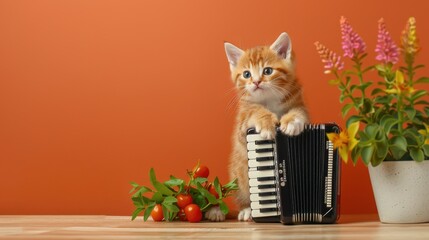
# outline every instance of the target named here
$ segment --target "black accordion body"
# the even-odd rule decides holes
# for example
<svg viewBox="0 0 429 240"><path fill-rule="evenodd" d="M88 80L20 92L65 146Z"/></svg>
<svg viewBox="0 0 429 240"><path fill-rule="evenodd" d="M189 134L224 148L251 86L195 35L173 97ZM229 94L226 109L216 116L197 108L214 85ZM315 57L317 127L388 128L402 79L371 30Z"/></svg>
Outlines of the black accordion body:
<svg viewBox="0 0 429 240"><path fill-rule="evenodd" d="M256 222L280 222L284 224L317 223L335 223L339 216L340 168L340 161L338 153L333 147L333 143L327 139L326 133L338 133L340 129L336 124L330 123L328 124L312 124L306 125L304 130L299 136L287 136L277 129L275 140L265 140L253 129L249 129L247 135L248 164L249 168L249 181L252 219Z"/></svg>

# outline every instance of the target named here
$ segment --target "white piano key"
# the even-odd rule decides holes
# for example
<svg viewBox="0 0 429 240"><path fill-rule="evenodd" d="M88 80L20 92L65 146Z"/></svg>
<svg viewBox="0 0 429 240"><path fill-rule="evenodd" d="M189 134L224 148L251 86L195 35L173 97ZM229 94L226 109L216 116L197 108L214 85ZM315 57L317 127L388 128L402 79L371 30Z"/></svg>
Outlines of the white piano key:
<svg viewBox="0 0 429 240"><path fill-rule="evenodd" d="M251 202L251 209L254 210L264 208L278 208L277 203L263 204L258 203L260 202Z"/></svg>
<svg viewBox="0 0 429 240"><path fill-rule="evenodd" d="M249 182L249 186L256 187L260 185L271 184L275 184L275 181L273 180L263 181L259 181L256 179L250 179Z"/></svg>
<svg viewBox="0 0 429 240"><path fill-rule="evenodd" d="M261 137L260 134L250 134L246 136L247 142L254 142L260 140L268 140L266 139Z"/></svg>
<svg viewBox="0 0 429 240"><path fill-rule="evenodd" d="M270 157L274 156L272 152L256 153L256 151L248 151L248 158L249 160L253 160L257 158L258 157Z"/></svg>
<svg viewBox="0 0 429 240"><path fill-rule="evenodd" d="M266 161L259 161L253 160L249 160L248 163L249 168L255 167L256 169L256 167L265 166L274 166L274 161L270 160Z"/></svg>
<svg viewBox="0 0 429 240"><path fill-rule="evenodd" d="M276 192L276 188L272 188L258 189L258 187L250 187L250 190L249 188L250 193L256 193L271 192Z"/></svg>
<svg viewBox="0 0 429 240"><path fill-rule="evenodd" d="M280 215L278 211L268 212L261 213L259 209L255 210L252 210L251 214L253 218L260 217L265 217L278 216Z"/></svg>
<svg viewBox="0 0 429 240"><path fill-rule="evenodd" d="M259 149L261 149L274 148L274 144L258 144L258 145L254 142L248 142L247 145L247 150L249 151Z"/></svg>
<svg viewBox="0 0 429 240"><path fill-rule="evenodd" d="M248 175L250 179L256 178L255 179L258 177L271 177L275 176L274 170L264 170L262 171L250 171L249 170Z"/></svg>
<svg viewBox="0 0 429 240"><path fill-rule="evenodd" d="M251 192L250 197L251 202L265 200L277 200L277 196L276 195L264 196L260 196L256 193L252 193Z"/></svg>

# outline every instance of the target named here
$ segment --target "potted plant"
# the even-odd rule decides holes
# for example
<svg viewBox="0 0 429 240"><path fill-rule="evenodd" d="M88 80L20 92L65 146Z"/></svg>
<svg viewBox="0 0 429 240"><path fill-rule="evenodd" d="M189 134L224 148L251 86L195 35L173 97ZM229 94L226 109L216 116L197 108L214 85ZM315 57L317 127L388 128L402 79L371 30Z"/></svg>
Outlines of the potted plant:
<svg viewBox="0 0 429 240"><path fill-rule="evenodd" d="M346 129L338 134L329 134L328 137L339 151L342 158L346 163L350 155L354 165L360 159L369 167L369 171L379 216L382 222L396 223L429 222L429 191L427 185L429 181L429 161L424 160L429 158L429 104L427 100L428 94L423 84L429 83L429 78L417 76L417 71L424 67L415 63L415 59L420 50L416 30L416 21L414 17L409 18L401 36L399 46L394 42L386 28L384 20L380 19L378 23L378 35L375 49L377 64L368 66L363 63L367 56L365 41L354 31L347 18L341 17L340 22L342 41L343 57L348 60L354 65L349 69L345 69L343 58L327 48L319 42L314 43L324 65L325 73L335 76L328 84L337 86L340 91L340 101L343 105L341 112L346 121Z"/></svg>

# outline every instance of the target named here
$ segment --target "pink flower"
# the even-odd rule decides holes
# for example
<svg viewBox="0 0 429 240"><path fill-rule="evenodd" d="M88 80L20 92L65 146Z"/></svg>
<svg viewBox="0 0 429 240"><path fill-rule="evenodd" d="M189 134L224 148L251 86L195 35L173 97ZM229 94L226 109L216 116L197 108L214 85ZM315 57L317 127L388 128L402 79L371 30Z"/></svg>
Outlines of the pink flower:
<svg viewBox="0 0 429 240"><path fill-rule="evenodd" d="M381 18L378 22L378 36L377 43L375 51L377 53L376 60L384 62L385 64L389 63L389 62L394 64L398 62L399 58L399 49L395 43L392 39L388 31L387 31L385 23L383 18Z"/></svg>
<svg viewBox="0 0 429 240"><path fill-rule="evenodd" d="M314 43L323 63L325 63L324 69L325 67L325 73L327 74L333 72L331 71L341 70L344 66L344 62L341 61L341 57L339 56L335 53L327 48L322 44L318 42Z"/></svg>
<svg viewBox="0 0 429 240"><path fill-rule="evenodd" d="M342 16L340 20L340 25L342 37L342 48L344 51L344 56L346 56L352 58L357 56L360 54L364 53L366 49L366 45L363 41L361 37L355 32L354 33L353 29L350 24L344 16Z"/></svg>

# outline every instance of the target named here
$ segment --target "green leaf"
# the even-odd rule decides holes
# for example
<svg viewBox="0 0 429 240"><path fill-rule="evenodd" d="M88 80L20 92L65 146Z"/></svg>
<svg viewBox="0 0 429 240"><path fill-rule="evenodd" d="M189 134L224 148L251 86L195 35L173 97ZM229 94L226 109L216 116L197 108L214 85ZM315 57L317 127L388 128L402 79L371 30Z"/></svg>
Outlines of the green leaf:
<svg viewBox="0 0 429 240"><path fill-rule="evenodd" d="M198 177L194 179L193 184L196 185L199 183L200 184L202 184L206 182L207 180L207 178Z"/></svg>
<svg viewBox="0 0 429 240"><path fill-rule="evenodd" d="M421 100L416 102L415 101L414 105L421 105L419 104L425 105L429 105L429 102L424 100Z"/></svg>
<svg viewBox="0 0 429 240"><path fill-rule="evenodd" d="M163 204L169 204L176 203L177 201L177 199L175 197L171 196L167 196L167 198L166 196L163 202Z"/></svg>
<svg viewBox="0 0 429 240"><path fill-rule="evenodd" d="M346 125L347 129L350 125L351 124L355 122L360 121L363 119L361 116L354 115L350 117L349 118L347 121Z"/></svg>
<svg viewBox="0 0 429 240"><path fill-rule="evenodd" d="M341 111L342 113L342 117L344 118L350 110L354 105L355 104L349 103L345 105L344 106Z"/></svg>
<svg viewBox="0 0 429 240"><path fill-rule="evenodd" d="M165 207L168 211L173 212L179 212L180 210L177 206L171 203L170 204L168 203L164 203L162 204L164 208Z"/></svg>
<svg viewBox="0 0 429 240"><path fill-rule="evenodd" d="M416 114L416 110L414 108L410 107L406 107L404 110L408 116L410 120L413 120ZM400 112L399 114L401 114Z"/></svg>
<svg viewBox="0 0 429 240"><path fill-rule="evenodd" d="M361 110L362 114L364 114L365 116L365 114L374 112L373 104L371 100L367 98L366 99L365 97L363 106Z"/></svg>
<svg viewBox="0 0 429 240"><path fill-rule="evenodd" d="M383 90L379 88L376 88L372 90L371 95L372 96L373 96L379 93L384 92Z"/></svg>
<svg viewBox="0 0 429 240"><path fill-rule="evenodd" d="M141 186L140 189L139 189L131 196L133 197L141 195L147 192L153 192L150 188L143 186Z"/></svg>
<svg viewBox="0 0 429 240"><path fill-rule="evenodd" d="M161 193L159 192L155 192L153 195L151 200L156 203L162 203L164 199Z"/></svg>
<svg viewBox="0 0 429 240"><path fill-rule="evenodd" d="M385 139L381 141L376 143L377 154L377 159L382 161L383 160L385 159L388 153L389 148L386 139Z"/></svg>
<svg viewBox="0 0 429 240"><path fill-rule="evenodd" d="M221 211L224 215L228 214L229 210L229 209L226 203L220 200L219 202L219 206Z"/></svg>
<svg viewBox="0 0 429 240"><path fill-rule="evenodd" d="M135 182L131 181L130 184L135 188L140 187L138 186L140 185Z"/></svg>
<svg viewBox="0 0 429 240"><path fill-rule="evenodd" d="M414 101L421 97L425 96L426 94L427 96L427 91L425 90L419 90L417 91L412 94L411 101Z"/></svg>
<svg viewBox="0 0 429 240"><path fill-rule="evenodd" d="M213 183L216 191L218 194L220 199L222 199L222 192L221 187L219 182L218 177L216 177Z"/></svg>
<svg viewBox="0 0 429 240"><path fill-rule="evenodd" d="M384 130L385 134L389 134L392 127L396 124L397 124L398 120L390 115L385 115L381 118L380 123L381 126Z"/></svg>
<svg viewBox="0 0 429 240"><path fill-rule="evenodd" d="M130 220L133 220L145 209L143 208L136 208L132 215L132 219Z"/></svg>
<svg viewBox="0 0 429 240"><path fill-rule="evenodd" d="M417 161L418 162L422 162L424 159L424 154L422 149L418 148L410 148L410 154L413 160Z"/></svg>
<svg viewBox="0 0 429 240"><path fill-rule="evenodd" d="M164 184L171 187L178 186L179 186L184 183L184 180L180 179L173 178L175 179L171 179L164 182Z"/></svg>
<svg viewBox="0 0 429 240"><path fill-rule="evenodd" d="M155 172L153 168L151 168L149 173L150 181L153 186L156 185L153 183L157 182Z"/></svg>
<svg viewBox="0 0 429 240"><path fill-rule="evenodd" d="M207 198L208 202L212 204L217 204L217 201L215 197L199 183L197 183L197 187L199 192L206 198Z"/></svg>
<svg viewBox="0 0 429 240"><path fill-rule="evenodd" d="M363 84L358 86L358 88L362 90L363 91L365 91L367 87L368 88L371 84L372 86L372 82L365 82L367 83L363 83Z"/></svg>
<svg viewBox="0 0 429 240"><path fill-rule="evenodd" d="M359 144L354 148L353 149L351 153L351 157L354 165L356 165L358 160L359 160L360 155L361 157L361 152L362 148L359 145Z"/></svg>
<svg viewBox="0 0 429 240"><path fill-rule="evenodd" d="M414 82L414 84L425 83L429 83L429 78L427 77L422 77L420 78Z"/></svg>
<svg viewBox="0 0 429 240"><path fill-rule="evenodd" d="M174 194L175 193L163 184L159 182L155 182L154 185L155 189L161 193L163 195L170 196Z"/></svg>
<svg viewBox="0 0 429 240"><path fill-rule="evenodd" d="M422 148L424 152L425 155L428 156L429 156L429 144L426 144L422 146Z"/></svg>
<svg viewBox="0 0 429 240"><path fill-rule="evenodd" d="M151 202L150 206L149 204L144 213L144 221L148 221L147 220L156 204L154 201L152 204Z"/></svg>
<svg viewBox="0 0 429 240"><path fill-rule="evenodd" d="M207 201L205 197L202 195L198 193L196 194L192 194L193 202L198 205L201 209L205 206L207 205Z"/></svg>
<svg viewBox="0 0 429 240"><path fill-rule="evenodd" d="M379 126L376 124L369 124L365 126L364 131L367 135L370 138L368 139L374 140L376 137L379 131Z"/></svg>
<svg viewBox="0 0 429 240"><path fill-rule="evenodd" d="M394 136L390 141L391 147L392 147L396 148L405 152L407 151L407 143L406 139L402 136Z"/></svg>
<svg viewBox="0 0 429 240"><path fill-rule="evenodd" d="M368 146L366 146L362 148L362 150L361 155L362 159L367 166L370 163L373 156L374 150L374 146L370 145Z"/></svg>

